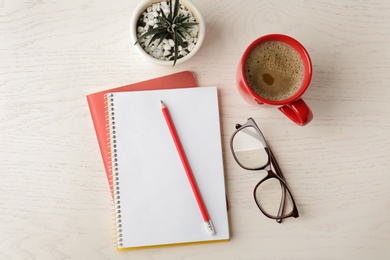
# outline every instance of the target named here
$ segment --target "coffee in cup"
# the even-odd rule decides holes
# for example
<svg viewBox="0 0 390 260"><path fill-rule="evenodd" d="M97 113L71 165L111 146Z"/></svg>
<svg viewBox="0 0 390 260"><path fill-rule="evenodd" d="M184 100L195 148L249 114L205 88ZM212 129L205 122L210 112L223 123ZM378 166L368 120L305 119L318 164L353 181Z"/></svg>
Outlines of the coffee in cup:
<svg viewBox="0 0 390 260"><path fill-rule="evenodd" d="M300 125L305 125L311 120L313 116L311 111L301 97L309 85L311 78L312 70L311 61L307 52L301 44L289 36L277 34L272 34L261 37L254 41L246 50L241 60L237 73L238 88L243 97L251 103L262 105L266 104L280 106L278 109L296 123Z"/></svg>
<svg viewBox="0 0 390 260"><path fill-rule="evenodd" d="M301 86L304 78L304 65L298 52L288 44L278 41L268 41L258 45L249 53L245 62L245 76L248 83L252 90L259 95L269 100L278 101L287 99L295 94Z"/></svg>

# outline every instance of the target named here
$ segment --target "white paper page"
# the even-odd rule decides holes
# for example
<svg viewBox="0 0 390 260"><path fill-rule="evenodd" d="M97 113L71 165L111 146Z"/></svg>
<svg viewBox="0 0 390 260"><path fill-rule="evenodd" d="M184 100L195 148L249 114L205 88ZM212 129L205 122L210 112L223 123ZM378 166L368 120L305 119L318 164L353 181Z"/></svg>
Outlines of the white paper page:
<svg viewBox="0 0 390 260"><path fill-rule="evenodd" d="M119 189L120 196L123 248L154 245L215 240L225 240L229 238L221 142L217 87L198 87L194 88L113 93L115 136L118 162L119 184L113 187ZM204 222L176 148L161 110L161 99L165 104L169 111L208 212L216 231L216 235L210 235L204 226Z"/></svg>

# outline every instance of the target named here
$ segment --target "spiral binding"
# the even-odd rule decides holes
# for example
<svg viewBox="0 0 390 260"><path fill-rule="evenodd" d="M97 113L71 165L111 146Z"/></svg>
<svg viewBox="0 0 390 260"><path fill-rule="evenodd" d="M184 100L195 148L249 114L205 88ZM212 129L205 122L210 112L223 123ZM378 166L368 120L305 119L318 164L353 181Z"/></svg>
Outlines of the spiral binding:
<svg viewBox="0 0 390 260"><path fill-rule="evenodd" d="M109 117L108 98L108 94L104 95L104 103L105 119L106 125L105 123L106 135L106 140L107 156L108 160L107 165L108 174L110 178L109 177L109 182L110 190L113 191L112 171L112 160L111 145L110 130ZM114 195L112 191L112 197L114 197Z"/></svg>
<svg viewBox="0 0 390 260"><path fill-rule="evenodd" d="M123 247L122 227L121 212L121 206L120 193L119 180L120 182L118 171L117 150L116 139L115 118L114 97L115 96L111 93L105 95L105 108L107 112L106 117L107 125L106 123L107 135L107 147L109 152L108 155L109 162L108 167L109 175L111 176L111 180L110 185L113 189L113 198L115 211L114 216L115 222L116 245L119 249Z"/></svg>

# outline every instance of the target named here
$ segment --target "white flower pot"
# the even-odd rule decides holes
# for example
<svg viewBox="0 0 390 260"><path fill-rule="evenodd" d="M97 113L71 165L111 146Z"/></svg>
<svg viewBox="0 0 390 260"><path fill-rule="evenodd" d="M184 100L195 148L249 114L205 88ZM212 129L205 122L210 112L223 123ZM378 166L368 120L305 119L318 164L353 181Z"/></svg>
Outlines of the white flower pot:
<svg viewBox="0 0 390 260"><path fill-rule="evenodd" d="M150 55L142 48L140 44L134 44L137 40L137 26L138 20L140 16L151 4L164 1L154 0L142 0L136 8L133 13L130 24L130 31L132 43L131 43L138 52L147 60L158 65L169 66L173 66L173 61L166 61L157 59ZM180 4L184 6L191 11L196 20L199 29L198 34L197 41L195 45L194 49L185 56L181 58L176 61L176 66L192 58L200 48L205 36L205 22L198 8L194 5L192 1L188 0L180 0Z"/></svg>

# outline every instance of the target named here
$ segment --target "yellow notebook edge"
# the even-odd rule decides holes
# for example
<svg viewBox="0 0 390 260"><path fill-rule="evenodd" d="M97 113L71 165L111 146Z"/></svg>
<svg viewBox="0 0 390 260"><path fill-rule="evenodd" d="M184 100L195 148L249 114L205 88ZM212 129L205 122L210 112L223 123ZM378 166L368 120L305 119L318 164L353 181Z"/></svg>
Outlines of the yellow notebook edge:
<svg viewBox="0 0 390 260"><path fill-rule="evenodd" d="M190 242L176 243L166 244L158 245L140 246L136 247L120 248L116 247L116 250L119 251L127 251L143 249L152 248L161 248L175 246L180 246L193 245L204 244L219 243L228 242L230 241L229 237L228 239L215 240L205 241Z"/></svg>

